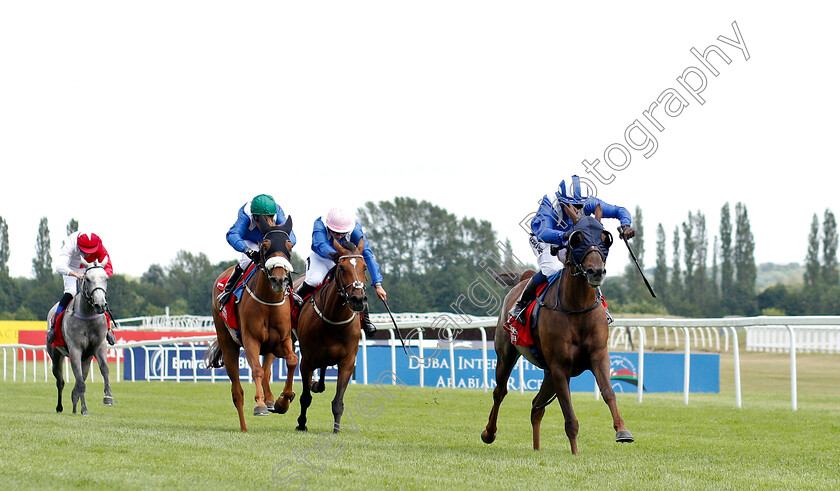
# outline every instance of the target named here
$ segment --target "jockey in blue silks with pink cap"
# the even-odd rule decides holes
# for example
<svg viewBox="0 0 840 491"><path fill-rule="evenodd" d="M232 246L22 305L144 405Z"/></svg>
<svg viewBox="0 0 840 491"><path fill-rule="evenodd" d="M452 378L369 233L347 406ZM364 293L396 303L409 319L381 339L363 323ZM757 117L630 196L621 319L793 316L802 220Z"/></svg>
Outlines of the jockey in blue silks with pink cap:
<svg viewBox="0 0 840 491"><path fill-rule="evenodd" d="M334 255L338 252L332 245L333 239L341 245L351 243L355 248L364 238L364 246L362 254L377 295L383 301L387 299L387 294L382 285L383 277L379 266L369 246L369 240L365 237L361 224L355 221L353 217L340 208L331 208L325 217L320 217L314 221L311 247L312 251L306 261L306 275L303 283L299 287L296 293L301 300L313 292L324 280L328 272L337 264ZM367 303L364 312L360 315L362 328L368 337L376 334L376 329L370 320Z"/></svg>
<svg viewBox="0 0 840 491"><path fill-rule="evenodd" d="M629 239L635 235L635 231L631 228L631 215L624 207L612 205L592 196L588 186L582 186L578 175L573 175L569 187L564 180L560 184L554 199L550 199L548 194L543 197L539 208L531 223L530 245L537 259L538 271L529 281L518 300L510 312L510 316L524 325L524 319L520 318L525 309L535 298L538 287L546 282L548 278L562 269L566 258L567 237L565 235L573 226L572 219L564 213L561 203L575 208L585 216L592 215L599 204L604 217L618 219L621 225L620 229L621 237ZM551 247L555 245L556 255L551 254ZM602 297L599 290L598 295Z"/></svg>

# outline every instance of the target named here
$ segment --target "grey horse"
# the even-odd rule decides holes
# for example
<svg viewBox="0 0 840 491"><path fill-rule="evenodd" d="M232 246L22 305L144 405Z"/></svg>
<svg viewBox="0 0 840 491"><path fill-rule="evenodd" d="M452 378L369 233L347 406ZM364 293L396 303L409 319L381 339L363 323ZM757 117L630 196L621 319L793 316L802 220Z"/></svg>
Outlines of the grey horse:
<svg viewBox="0 0 840 491"><path fill-rule="evenodd" d="M86 270L83 278L78 280L77 293L63 315L61 326L66 347L46 347L53 364L52 372L56 379L56 385L58 392L57 412L63 412L62 393L64 386L64 358L69 357L75 380L75 385L72 392L73 414L77 409L77 404L81 399L81 415L88 415L85 399L86 381L92 356L96 356L104 382L104 404L112 406L113 401L109 379L109 368L107 364L107 347L105 343L108 323L105 313L107 309L107 282L108 276L104 268L107 259L102 263L84 263ZM58 304L51 308L47 318L52 319Z"/></svg>

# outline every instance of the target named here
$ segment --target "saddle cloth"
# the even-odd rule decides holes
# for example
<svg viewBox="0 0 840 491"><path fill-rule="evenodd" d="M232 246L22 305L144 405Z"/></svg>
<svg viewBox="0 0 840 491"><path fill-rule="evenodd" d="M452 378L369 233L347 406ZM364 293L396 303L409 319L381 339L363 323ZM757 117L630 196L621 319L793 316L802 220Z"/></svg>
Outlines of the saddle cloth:
<svg viewBox="0 0 840 491"><path fill-rule="evenodd" d="M63 316L67 311L66 309L60 313L56 316L54 316L54 320L53 322L55 334L53 341L50 346L53 347L65 347L66 343L63 336L63 331L62 324ZM106 311L107 326L107 330L111 330L112 320L110 316Z"/></svg>
<svg viewBox="0 0 840 491"><path fill-rule="evenodd" d="M220 313L225 323L233 338L241 345L241 335L236 314L236 309L235 304L239 303L246 284L256 271L256 266L252 263L245 273L237 283L232 293L228 298L225 305L220 306ZM230 276L226 276L219 279L216 286L220 292L223 290Z"/></svg>

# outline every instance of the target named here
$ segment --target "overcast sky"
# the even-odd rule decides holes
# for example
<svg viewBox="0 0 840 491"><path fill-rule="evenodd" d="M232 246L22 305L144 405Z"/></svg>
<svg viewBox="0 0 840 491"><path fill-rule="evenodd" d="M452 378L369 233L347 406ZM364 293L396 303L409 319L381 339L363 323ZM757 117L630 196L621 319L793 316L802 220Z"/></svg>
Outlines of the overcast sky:
<svg viewBox="0 0 840 491"><path fill-rule="evenodd" d="M747 204L759 262L803 262L812 215L840 211L836 144L838 132L838 12L833 3L802 2L780 9L763 2L707 2L684 9L671 2L646 3L442 1L402 2L228 2L167 0L140 2L3 2L0 6L0 156L2 166L0 214L9 225L11 275L30 277L40 217L49 219L54 260L71 218L102 237L118 272L138 276L155 263L167 266L179 250L205 253L214 262L238 258L224 239L239 207L256 194L269 192L294 219L298 254L308 255L312 222L334 205L355 210L364 203L406 196L429 201L457 215L489 220L502 240L510 238L519 257L534 262L519 222L535 210L539 199L573 174L591 177L604 201L643 211L648 267L655 263L656 225L665 226L670 263L672 231L693 211L704 212L711 246L724 202ZM656 141L657 148L633 149L624 132L637 120ZM714 43L732 62L708 55L716 77L689 50L703 51ZM627 263L625 248L617 243L607 269L617 275ZM650 105L667 93L675 116ZM609 184L600 184L581 162L601 160L595 168ZM739 40L732 23L736 21L745 50L718 39ZM692 87L707 86L695 99L677 79ZM628 135L638 145L645 137L637 128ZM644 117L647 110L663 129Z"/></svg>

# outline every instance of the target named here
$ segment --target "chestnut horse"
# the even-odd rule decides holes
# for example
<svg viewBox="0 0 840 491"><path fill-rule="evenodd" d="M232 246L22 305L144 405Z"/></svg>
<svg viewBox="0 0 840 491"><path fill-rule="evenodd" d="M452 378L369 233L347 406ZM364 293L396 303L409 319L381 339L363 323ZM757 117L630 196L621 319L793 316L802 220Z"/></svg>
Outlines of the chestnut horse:
<svg viewBox="0 0 840 491"><path fill-rule="evenodd" d="M367 304L365 289L366 264L362 254L364 243L363 238L354 250L346 249L333 240L333 246L336 250L336 265L327 276L329 282L312 294L301 309L297 325L297 332L302 360L300 366L303 390L300 400L301 410L296 430L307 431L306 412L312 401L311 392L324 392L324 375L327 367L338 365L338 376L335 396L332 402L332 411L334 418L334 432L339 432L341 419L344 409L344 394L350 378L354 371L361 331L360 316ZM320 382L312 382L314 369L320 369ZM296 282L300 282L305 278L301 275Z"/></svg>
<svg viewBox="0 0 840 491"><path fill-rule="evenodd" d="M260 229L265 233L259 249L258 271L245 283L246 292L236 306L236 316L246 357L256 386L254 416L268 415L270 407L273 412L285 413L294 397L293 378L298 362L291 335L290 296L292 266L290 262L292 244L289 235L292 229L292 217L288 218L282 226L275 226L271 220L261 220ZM224 366L230 379L233 402L238 412L241 432L247 431L243 409L244 398L239 373L240 345L223 321L217 296L221 291L219 285L230 275L233 268L229 268L214 282L212 309L217 338L205 355L205 363L208 368L218 368ZM275 357L285 358L288 371L284 389L279 400L275 402L269 387L270 377L270 366ZM264 356L263 366L259 361L260 354Z"/></svg>
<svg viewBox="0 0 840 491"><path fill-rule="evenodd" d="M567 245L565 266L560 279L549 286L536 326L532 331L536 347L542 355L544 363L535 360L529 349L512 344L509 335L503 327L508 318L508 311L519 296L525 285L524 280L508 293L496 327L495 346L497 355L496 384L493 394L494 401L487 425L480 437L488 445L495 440L499 408L507 392L507 381L520 354L544 367L545 376L539 391L532 401L531 420L533 432L533 449L540 449L540 427L545 408L556 394L565 419L565 429L573 454L577 454L578 421L573 410L569 385L570 379L588 369L594 374L602 395L611 412L617 442L632 442L633 438L618 411L615 394L610 382L610 359L607 345L609 334L607 318L596 290L606 274L605 265L607 250L613 239L600 222L602 215L600 205L596 207L595 216L579 216L575 210L564 205L564 212L574 221Z"/></svg>

